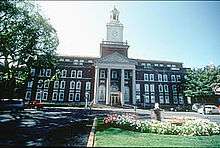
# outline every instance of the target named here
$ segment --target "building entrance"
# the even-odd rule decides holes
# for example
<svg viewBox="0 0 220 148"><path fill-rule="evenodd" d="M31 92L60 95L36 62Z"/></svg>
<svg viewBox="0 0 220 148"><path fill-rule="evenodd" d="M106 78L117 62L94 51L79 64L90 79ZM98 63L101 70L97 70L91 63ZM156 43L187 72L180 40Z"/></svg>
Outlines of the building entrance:
<svg viewBox="0 0 220 148"><path fill-rule="evenodd" d="M110 99L111 106L116 106L121 104L120 100L120 96L119 93L111 93L110 98Z"/></svg>

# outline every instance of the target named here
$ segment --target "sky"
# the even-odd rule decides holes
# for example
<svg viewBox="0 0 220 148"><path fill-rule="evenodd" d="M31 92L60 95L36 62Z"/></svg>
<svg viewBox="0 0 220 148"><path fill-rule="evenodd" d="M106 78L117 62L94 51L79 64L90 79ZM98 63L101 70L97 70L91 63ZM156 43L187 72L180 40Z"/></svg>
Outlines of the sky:
<svg viewBox="0 0 220 148"><path fill-rule="evenodd" d="M174 2L167 1L163 2L157 1L155 2L143 1L64 1L37 1L44 16L50 19L49 21L57 31L58 37L59 39L58 54L63 55L84 56L99 57L100 49L100 44L102 40L106 40L106 25L110 18L110 12L115 6L120 12L119 20L124 26L124 33L123 38L130 46L128 53L128 58L133 58L151 60L160 60L167 61L182 62L184 67L195 68L203 67L210 64L220 65L220 2L216 1L210 2L204 2L200 1L194 2L190 1Z"/></svg>

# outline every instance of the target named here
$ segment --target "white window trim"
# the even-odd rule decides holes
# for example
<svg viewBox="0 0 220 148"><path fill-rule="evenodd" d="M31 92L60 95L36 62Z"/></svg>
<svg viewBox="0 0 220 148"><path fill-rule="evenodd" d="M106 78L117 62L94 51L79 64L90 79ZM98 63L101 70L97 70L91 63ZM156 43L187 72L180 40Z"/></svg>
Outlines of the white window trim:
<svg viewBox="0 0 220 148"><path fill-rule="evenodd" d="M169 96L165 96L165 104L169 104L170 103L170 99ZM167 98L168 98L168 99ZM168 100L168 101L167 100Z"/></svg>
<svg viewBox="0 0 220 148"><path fill-rule="evenodd" d="M162 74L158 74L158 81L161 82L163 81Z"/></svg>
<svg viewBox="0 0 220 148"><path fill-rule="evenodd" d="M169 88L167 84L165 85L164 86L164 92L169 92Z"/></svg>
<svg viewBox="0 0 220 148"><path fill-rule="evenodd" d="M36 69L32 68L31 71L31 76L34 77L36 72Z"/></svg>
<svg viewBox="0 0 220 148"><path fill-rule="evenodd" d="M117 79L117 71L112 71L112 79Z"/></svg>
<svg viewBox="0 0 220 148"><path fill-rule="evenodd" d="M60 92L59 95L59 101L64 101L64 92ZM61 94L63 94L63 99L61 99Z"/></svg>
<svg viewBox="0 0 220 148"><path fill-rule="evenodd" d="M168 77L165 73L163 76L163 80L164 82L168 82Z"/></svg>
<svg viewBox="0 0 220 148"><path fill-rule="evenodd" d="M42 95L43 93L42 98L42 100L47 100L48 96L48 92L43 92ZM44 98L45 96L46 93L46 98Z"/></svg>
<svg viewBox="0 0 220 148"><path fill-rule="evenodd" d="M60 82L60 89L65 89L66 80L65 82L64 80ZM62 85L63 84L65 85Z"/></svg>
<svg viewBox="0 0 220 148"><path fill-rule="evenodd" d="M69 98L68 99L69 101L73 101L74 99L74 93L72 92L70 93L69 94ZM72 94L72 99L71 97Z"/></svg>
<svg viewBox="0 0 220 148"><path fill-rule="evenodd" d="M77 78L82 78L82 70L78 70L77 73Z"/></svg>
<svg viewBox="0 0 220 148"><path fill-rule="evenodd" d="M144 81L149 81L149 76L148 78L149 75L148 74L144 74Z"/></svg>
<svg viewBox="0 0 220 148"><path fill-rule="evenodd" d="M100 70L100 78L105 78L105 70Z"/></svg>
<svg viewBox="0 0 220 148"><path fill-rule="evenodd" d="M164 101L164 96L159 96L159 102L162 104L166 103Z"/></svg>
<svg viewBox="0 0 220 148"><path fill-rule="evenodd" d="M81 82L79 81L77 81L76 85L76 89L81 89Z"/></svg>
<svg viewBox="0 0 220 148"><path fill-rule="evenodd" d="M71 81L70 84L70 89L75 89L75 81Z"/></svg>
<svg viewBox="0 0 220 148"><path fill-rule="evenodd" d="M91 82L86 82L86 90L91 90Z"/></svg>
<svg viewBox="0 0 220 148"><path fill-rule="evenodd" d="M138 83L136 83L136 91L138 91L139 93L140 89L140 84Z"/></svg>
<svg viewBox="0 0 220 148"><path fill-rule="evenodd" d="M54 88L58 89L59 87L59 81L54 81ZM56 88L56 86L57 86L57 87Z"/></svg>
<svg viewBox="0 0 220 148"><path fill-rule="evenodd" d="M149 92L149 84L144 84L144 90L145 92Z"/></svg>
<svg viewBox="0 0 220 148"><path fill-rule="evenodd" d="M51 75L51 69L47 69L46 72L46 77L50 77Z"/></svg>
<svg viewBox="0 0 220 148"><path fill-rule="evenodd" d="M30 100L31 99L31 94L32 96L31 91L26 91L25 98L26 100ZM28 97L28 93L30 96L30 97Z"/></svg>
<svg viewBox="0 0 220 148"><path fill-rule="evenodd" d="M80 101L80 93L75 93L75 101ZM79 96L79 99L77 99L77 96Z"/></svg>
<svg viewBox="0 0 220 148"><path fill-rule="evenodd" d="M27 87L30 88L32 88L33 84L33 81L28 81Z"/></svg>
<svg viewBox="0 0 220 148"><path fill-rule="evenodd" d="M58 92L53 92L52 97L52 101L57 101L58 97ZM55 99L54 95L55 96L56 93L56 99Z"/></svg>
<svg viewBox="0 0 220 148"><path fill-rule="evenodd" d="M71 70L71 78L76 78L76 70Z"/></svg>
<svg viewBox="0 0 220 148"><path fill-rule="evenodd" d="M176 82L176 80L175 75L171 75L171 80L172 82Z"/></svg>
<svg viewBox="0 0 220 148"><path fill-rule="evenodd" d="M64 68L61 72L61 78L66 78L67 76L67 70L65 69Z"/></svg>
<svg viewBox="0 0 220 148"><path fill-rule="evenodd" d="M158 84L159 92L163 92L163 85L160 84L159 86Z"/></svg>
<svg viewBox="0 0 220 148"><path fill-rule="evenodd" d="M42 88L43 86L43 80L38 80L38 83L37 88ZM40 87L39 85L40 83Z"/></svg>
<svg viewBox="0 0 220 148"><path fill-rule="evenodd" d="M154 84L150 84L150 90L151 92L155 92L155 88Z"/></svg>
<svg viewBox="0 0 220 148"><path fill-rule="evenodd" d="M154 81L154 74L150 74L150 81Z"/></svg>
<svg viewBox="0 0 220 148"><path fill-rule="evenodd" d="M45 80L44 83L44 88L49 88L50 82L49 80Z"/></svg>

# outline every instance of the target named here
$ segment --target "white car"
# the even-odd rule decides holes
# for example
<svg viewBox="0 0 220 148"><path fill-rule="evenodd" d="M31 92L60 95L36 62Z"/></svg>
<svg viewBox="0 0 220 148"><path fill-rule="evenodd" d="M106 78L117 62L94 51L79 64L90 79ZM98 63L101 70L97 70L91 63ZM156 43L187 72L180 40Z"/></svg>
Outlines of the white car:
<svg viewBox="0 0 220 148"><path fill-rule="evenodd" d="M205 105L205 109L204 110L204 106L202 106L198 109L198 113L205 114L219 114L220 112L220 111L216 106L212 105Z"/></svg>

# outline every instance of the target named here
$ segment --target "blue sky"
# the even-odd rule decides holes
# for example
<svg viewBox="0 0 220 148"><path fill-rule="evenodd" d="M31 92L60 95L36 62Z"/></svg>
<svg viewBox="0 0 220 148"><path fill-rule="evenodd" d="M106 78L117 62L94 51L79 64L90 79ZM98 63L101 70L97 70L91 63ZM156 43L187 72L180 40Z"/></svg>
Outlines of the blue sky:
<svg viewBox="0 0 220 148"><path fill-rule="evenodd" d="M183 62L185 67L202 67L212 63L216 65L220 65L220 2L214 1L216 2L165 2L129 1L125 2L121 1L106 1L102 2L96 1L87 2L63 1L39 1L42 11L46 17L50 18L50 21L57 31L60 42L58 49L58 53L64 55L74 55L91 56L95 57L99 56L99 45L102 39L106 39L106 24L109 20L110 12L115 5L120 12L120 20L124 27L124 41L127 40L130 46L128 54L129 57L134 58L156 60L161 60Z"/></svg>

